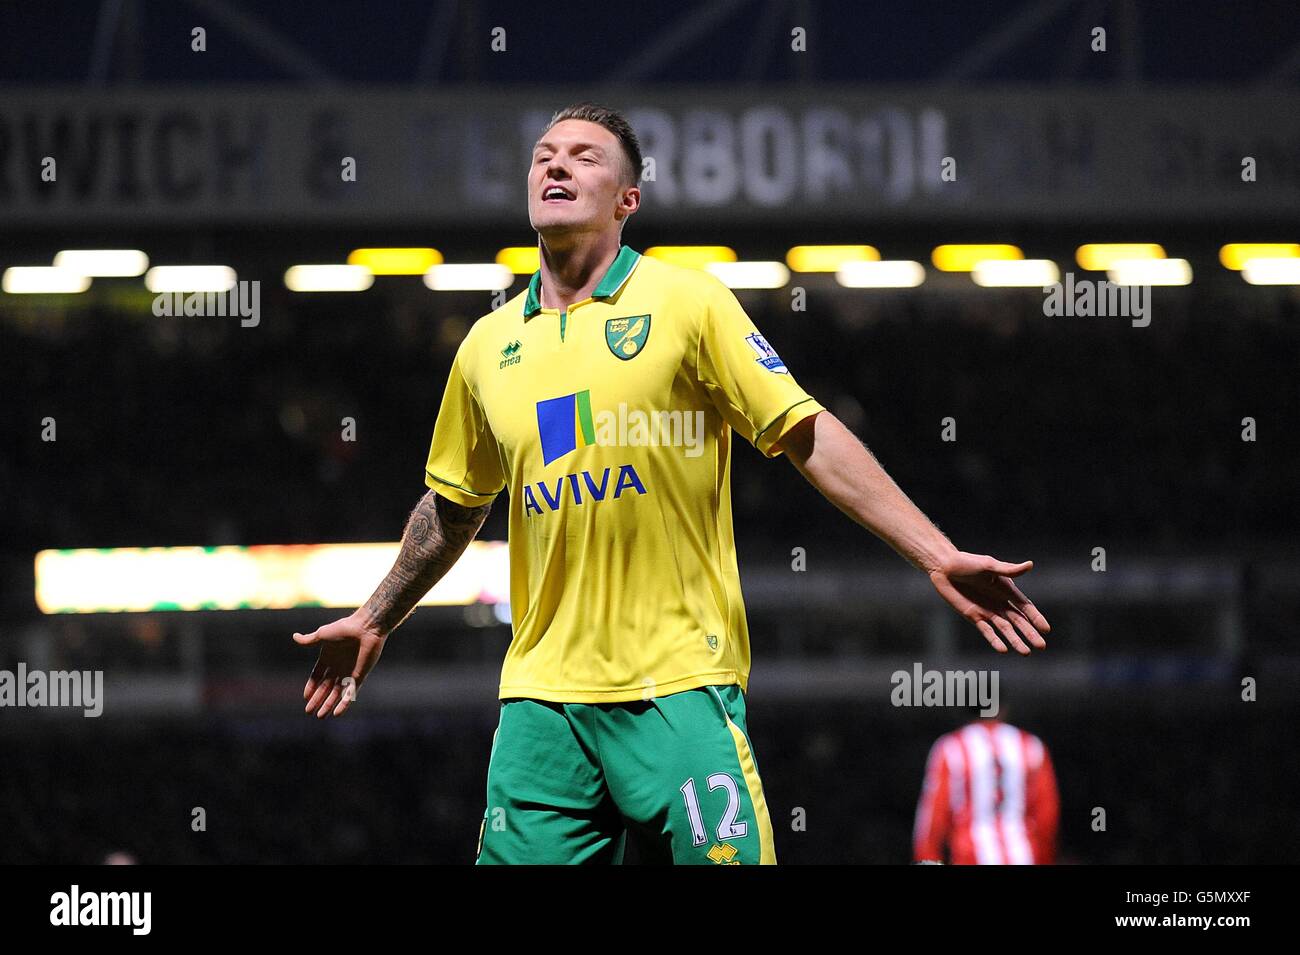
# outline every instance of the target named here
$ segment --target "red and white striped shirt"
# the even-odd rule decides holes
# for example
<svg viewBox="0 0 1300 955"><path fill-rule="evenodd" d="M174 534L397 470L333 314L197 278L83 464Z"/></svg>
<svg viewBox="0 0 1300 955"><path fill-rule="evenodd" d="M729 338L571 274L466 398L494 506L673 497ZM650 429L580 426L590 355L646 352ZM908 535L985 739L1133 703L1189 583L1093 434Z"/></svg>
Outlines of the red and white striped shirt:
<svg viewBox="0 0 1300 955"><path fill-rule="evenodd" d="M1060 802L1050 756L1039 737L999 720L978 720L937 739L930 752L914 827L914 860L943 860L946 843L951 864L1050 864L1054 861Z"/></svg>

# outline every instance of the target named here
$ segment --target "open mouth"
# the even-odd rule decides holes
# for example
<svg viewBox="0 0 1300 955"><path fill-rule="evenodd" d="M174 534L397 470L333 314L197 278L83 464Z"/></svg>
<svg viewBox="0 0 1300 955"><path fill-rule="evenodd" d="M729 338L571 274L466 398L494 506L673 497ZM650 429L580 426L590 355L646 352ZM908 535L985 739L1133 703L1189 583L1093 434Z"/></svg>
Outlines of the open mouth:
<svg viewBox="0 0 1300 955"><path fill-rule="evenodd" d="M546 188L543 194L543 201L547 203L554 203L574 201L575 197L567 190L563 187L559 186L551 186Z"/></svg>

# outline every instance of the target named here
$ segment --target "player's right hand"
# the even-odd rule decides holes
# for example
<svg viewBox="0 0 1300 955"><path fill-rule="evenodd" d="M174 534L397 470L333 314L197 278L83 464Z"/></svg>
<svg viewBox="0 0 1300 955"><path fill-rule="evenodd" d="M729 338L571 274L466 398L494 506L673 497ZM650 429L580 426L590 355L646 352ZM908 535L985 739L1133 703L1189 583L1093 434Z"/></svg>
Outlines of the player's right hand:
<svg viewBox="0 0 1300 955"><path fill-rule="evenodd" d="M367 626L359 616L359 612L325 625L310 633L293 633L293 640L301 646L321 645L318 660L304 687L305 713L315 712L317 717L340 716L347 711L363 681L380 657L386 637Z"/></svg>

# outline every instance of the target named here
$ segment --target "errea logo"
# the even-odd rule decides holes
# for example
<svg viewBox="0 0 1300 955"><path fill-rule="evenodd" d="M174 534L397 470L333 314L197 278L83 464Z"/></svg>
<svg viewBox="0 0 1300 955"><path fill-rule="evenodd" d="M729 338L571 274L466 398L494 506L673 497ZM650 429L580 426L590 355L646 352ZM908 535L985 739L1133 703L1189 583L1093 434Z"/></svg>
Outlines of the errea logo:
<svg viewBox="0 0 1300 955"><path fill-rule="evenodd" d="M713 844L706 857L715 864L724 865L738 865L742 864L739 859L734 858L738 855L738 850L729 843Z"/></svg>
<svg viewBox="0 0 1300 955"><path fill-rule="evenodd" d="M499 370L511 365L518 364L521 360L521 356L519 352L522 346L517 339L504 347L501 351L502 359L499 365Z"/></svg>

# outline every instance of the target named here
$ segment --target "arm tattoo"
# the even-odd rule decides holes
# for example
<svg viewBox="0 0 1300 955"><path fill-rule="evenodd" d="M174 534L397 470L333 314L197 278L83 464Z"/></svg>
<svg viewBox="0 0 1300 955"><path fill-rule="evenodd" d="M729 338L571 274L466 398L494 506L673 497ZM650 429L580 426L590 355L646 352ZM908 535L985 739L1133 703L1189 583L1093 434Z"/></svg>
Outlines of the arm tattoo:
<svg viewBox="0 0 1300 955"><path fill-rule="evenodd" d="M422 498L409 517L398 556L392 568L362 609L368 623L386 636L406 619L420 600L459 558L482 525L490 510L491 504L474 507L462 506L430 490Z"/></svg>

